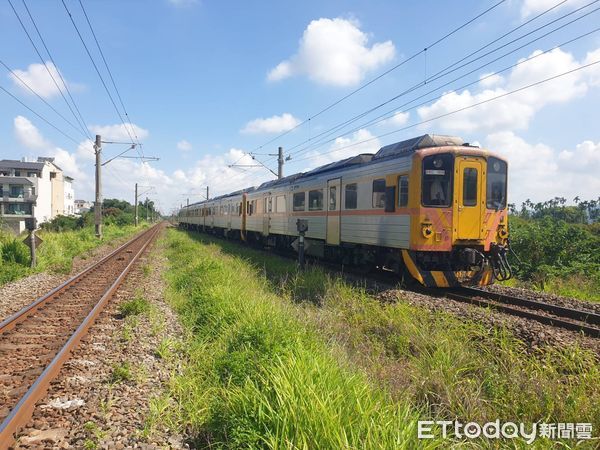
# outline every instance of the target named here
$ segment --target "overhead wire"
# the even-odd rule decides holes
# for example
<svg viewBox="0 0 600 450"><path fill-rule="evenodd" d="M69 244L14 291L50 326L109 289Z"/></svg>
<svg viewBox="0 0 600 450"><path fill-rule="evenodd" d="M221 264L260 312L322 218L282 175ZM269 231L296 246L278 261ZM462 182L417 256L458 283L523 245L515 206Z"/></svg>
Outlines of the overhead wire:
<svg viewBox="0 0 600 450"><path fill-rule="evenodd" d="M134 127L133 126L119 90L114 79L112 72L106 59L95 32L87 13L81 0L78 0L86 20L100 54L110 78L112 84L124 113L133 134L135 138L135 142L139 145L141 145L138 137ZM143 156L143 147L141 150Z"/></svg>
<svg viewBox="0 0 600 450"><path fill-rule="evenodd" d="M41 114L37 112L23 102L17 97L11 93L6 89L0 85L0 90L12 98L39 118L67 138L76 144L79 144L79 142L71 136L55 125L47 119Z"/></svg>
<svg viewBox="0 0 600 450"><path fill-rule="evenodd" d="M385 133L329 151L319 154L321 155L333 153L381 138L440 119L446 117L459 113L508 96L537 86L550 81L566 76L595 65L600 64L600 59L592 62L559 74L527 85L472 104L434 117ZM312 159L312 157L306 157L295 160L298 161Z"/></svg>
<svg viewBox="0 0 600 450"><path fill-rule="evenodd" d="M418 57L420 55L447 39L459 31L490 12L507 1L505 0L500 0L472 18L447 33L419 51L372 79L357 88L319 111L308 118L295 125L295 126L264 143L253 150L254 151L258 150L285 136L313 119L330 110L347 99L374 83L380 79Z"/></svg>
<svg viewBox="0 0 600 450"><path fill-rule="evenodd" d="M485 57L548 26L554 23L596 3L600 0L594 0L586 5L560 17L517 38L492 50L452 70L446 70L456 65L456 63L452 63L429 78L410 87L400 93L381 103L363 112L320 133L316 136L302 142L290 148L292 150L312 141L321 136L333 134L342 128L352 123L382 107L424 86L440 79L452 73ZM473 70L435 89L436 90L448 85L453 82L458 80L517 51L566 27L577 21L582 19L600 10L600 8L596 8L532 40ZM297 155L311 149L311 144L309 146L292 153L290 155ZM563 2L550 8L551 9L555 8ZM473 54L477 53L480 49L472 53ZM488 47L487 43L483 48ZM538 16L548 12L548 10ZM460 61L464 61L463 57Z"/></svg>
<svg viewBox="0 0 600 450"><path fill-rule="evenodd" d="M61 96L80 127L82 132L84 136L88 137L88 132L84 124L81 123L79 117L75 113L71 105L64 94L62 89L59 85L43 57L42 56L34 41L13 4L11 0L8 0L9 5L10 5L13 12L20 24L22 28L29 40L53 82L55 86L58 90ZM59 72L58 68L53 63L55 70Z"/></svg>
<svg viewBox="0 0 600 450"><path fill-rule="evenodd" d="M69 97L84 127L87 137L91 140L91 136L87 127L86 122L79 108L76 103L66 82L55 61L53 56L50 51L38 27L36 22L27 5L25 0L22 0L22 2L28 15L45 50L50 60L54 66Z"/></svg>
<svg viewBox="0 0 600 450"><path fill-rule="evenodd" d="M116 112L128 135L131 140L131 143L135 143L132 135L130 131L127 127L124 120L122 115L118 108L112 95L95 61L72 15L64 0L61 0L64 8L67 13L74 28L95 70Z"/></svg>
<svg viewBox="0 0 600 450"><path fill-rule="evenodd" d="M15 78L41 101L55 113L74 129L75 131L80 132L81 130L54 107L47 101L36 91L24 80L12 69L7 65L4 61L0 60L0 64Z"/></svg>

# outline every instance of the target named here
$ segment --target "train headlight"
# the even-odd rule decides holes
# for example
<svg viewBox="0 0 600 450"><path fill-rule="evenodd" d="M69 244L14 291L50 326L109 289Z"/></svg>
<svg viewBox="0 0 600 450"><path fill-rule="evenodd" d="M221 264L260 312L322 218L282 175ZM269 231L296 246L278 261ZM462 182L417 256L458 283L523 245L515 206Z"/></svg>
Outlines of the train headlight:
<svg viewBox="0 0 600 450"><path fill-rule="evenodd" d="M424 238L430 238L433 234L433 232L432 225L428 223L423 223L422 226L422 234Z"/></svg>
<svg viewBox="0 0 600 450"><path fill-rule="evenodd" d="M508 236L508 231L505 226L502 225L498 227L498 236L502 239L506 239Z"/></svg>
<svg viewBox="0 0 600 450"><path fill-rule="evenodd" d="M434 167L438 169L442 167L443 165L443 160L440 158L435 158L433 162Z"/></svg>

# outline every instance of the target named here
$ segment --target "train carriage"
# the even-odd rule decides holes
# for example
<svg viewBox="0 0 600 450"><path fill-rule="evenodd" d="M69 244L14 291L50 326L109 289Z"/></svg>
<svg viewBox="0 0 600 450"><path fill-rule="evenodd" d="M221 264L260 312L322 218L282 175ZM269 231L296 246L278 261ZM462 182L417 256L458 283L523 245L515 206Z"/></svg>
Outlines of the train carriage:
<svg viewBox="0 0 600 450"><path fill-rule="evenodd" d="M470 145L456 136L425 135L383 147L375 154L363 154L325 165L308 172L293 175L182 208L178 220L184 226L288 250L292 248L298 236L297 219L307 220L306 252L317 257L362 266L377 266L411 277L426 286L437 287L490 284L495 279L510 278L510 268L506 260L508 245L507 199L507 162L486 150Z"/></svg>

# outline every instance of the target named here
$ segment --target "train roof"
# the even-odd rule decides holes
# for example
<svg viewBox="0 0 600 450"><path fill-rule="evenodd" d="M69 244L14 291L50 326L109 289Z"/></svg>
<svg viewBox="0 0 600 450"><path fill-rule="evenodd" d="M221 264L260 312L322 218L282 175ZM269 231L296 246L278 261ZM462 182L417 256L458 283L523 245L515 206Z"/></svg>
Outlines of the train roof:
<svg viewBox="0 0 600 450"><path fill-rule="evenodd" d="M210 199L210 201L222 199L248 192L257 191L284 185L290 184L296 181L308 178L328 172L336 171L342 169L354 166L378 162L382 160L403 155L407 155L423 149L450 146L470 146L462 138L455 136L431 134L425 134L423 135L402 141L382 147L376 154L365 153L334 162L318 167L307 172L302 172L290 175L281 179L268 181L258 186L241 190ZM201 201L188 206L200 205L206 201Z"/></svg>

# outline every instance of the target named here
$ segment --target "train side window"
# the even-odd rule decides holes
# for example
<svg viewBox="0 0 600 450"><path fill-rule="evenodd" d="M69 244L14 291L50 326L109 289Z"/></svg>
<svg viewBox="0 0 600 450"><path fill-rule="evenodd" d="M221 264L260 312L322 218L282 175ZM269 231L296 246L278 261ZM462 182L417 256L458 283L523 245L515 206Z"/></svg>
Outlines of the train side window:
<svg viewBox="0 0 600 450"><path fill-rule="evenodd" d="M278 213L281 212L286 212L285 196L283 195L281 195L276 197L276 210Z"/></svg>
<svg viewBox="0 0 600 450"><path fill-rule="evenodd" d="M355 183L345 185L345 209L357 209L357 184Z"/></svg>
<svg viewBox="0 0 600 450"><path fill-rule="evenodd" d="M449 207L452 203L452 178L454 167L454 156L451 154L439 154L425 157L422 163L422 202L423 206L428 206Z"/></svg>
<svg viewBox="0 0 600 450"><path fill-rule="evenodd" d="M335 186L330 186L329 189L329 204L328 208L331 212L337 209L337 203L336 199L337 193L337 187Z"/></svg>
<svg viewBox="0 0 600 450"><path fill-rule="evenodd" d="M507 198L506 194L507 182L507 163L494 157L489 157L487 165L487 200L486 202L489 209L501 210L505 208Z"/></svg>
<svg viewBox="0 0 600 450"><path fill-rule="evenodd" d="M475 168L468 168L468 167L464 169L463 176L463 206L477 206L478 170Z"/></svg>
<svg viewBox="0 0 600 450"><path fill-rule="evenodd" d="M324 190L320 189L319 190L315 190L309 191L309 209L310 211L321 210L323 209L323 191Z"/></svg>
<svg viewBox="0 0 600 450"><path fill-rule="evenodd" d="M408 205L408 201L409 179L408 175L403 175L398 178L398 207L405 207Z"/></svg>
<svg viewBox="0 0 600 450"><path fill-rule="evenodd" d="M304 211L305 209L306 193L304 192L298 192L293 194L293 211Z"/></svg>
<svg viewBox="0 0 600 450"><path fill-rule="evenodd" d="M372 204L373 208L385 208L385 179L377 179L373 181Z"/></svg>

